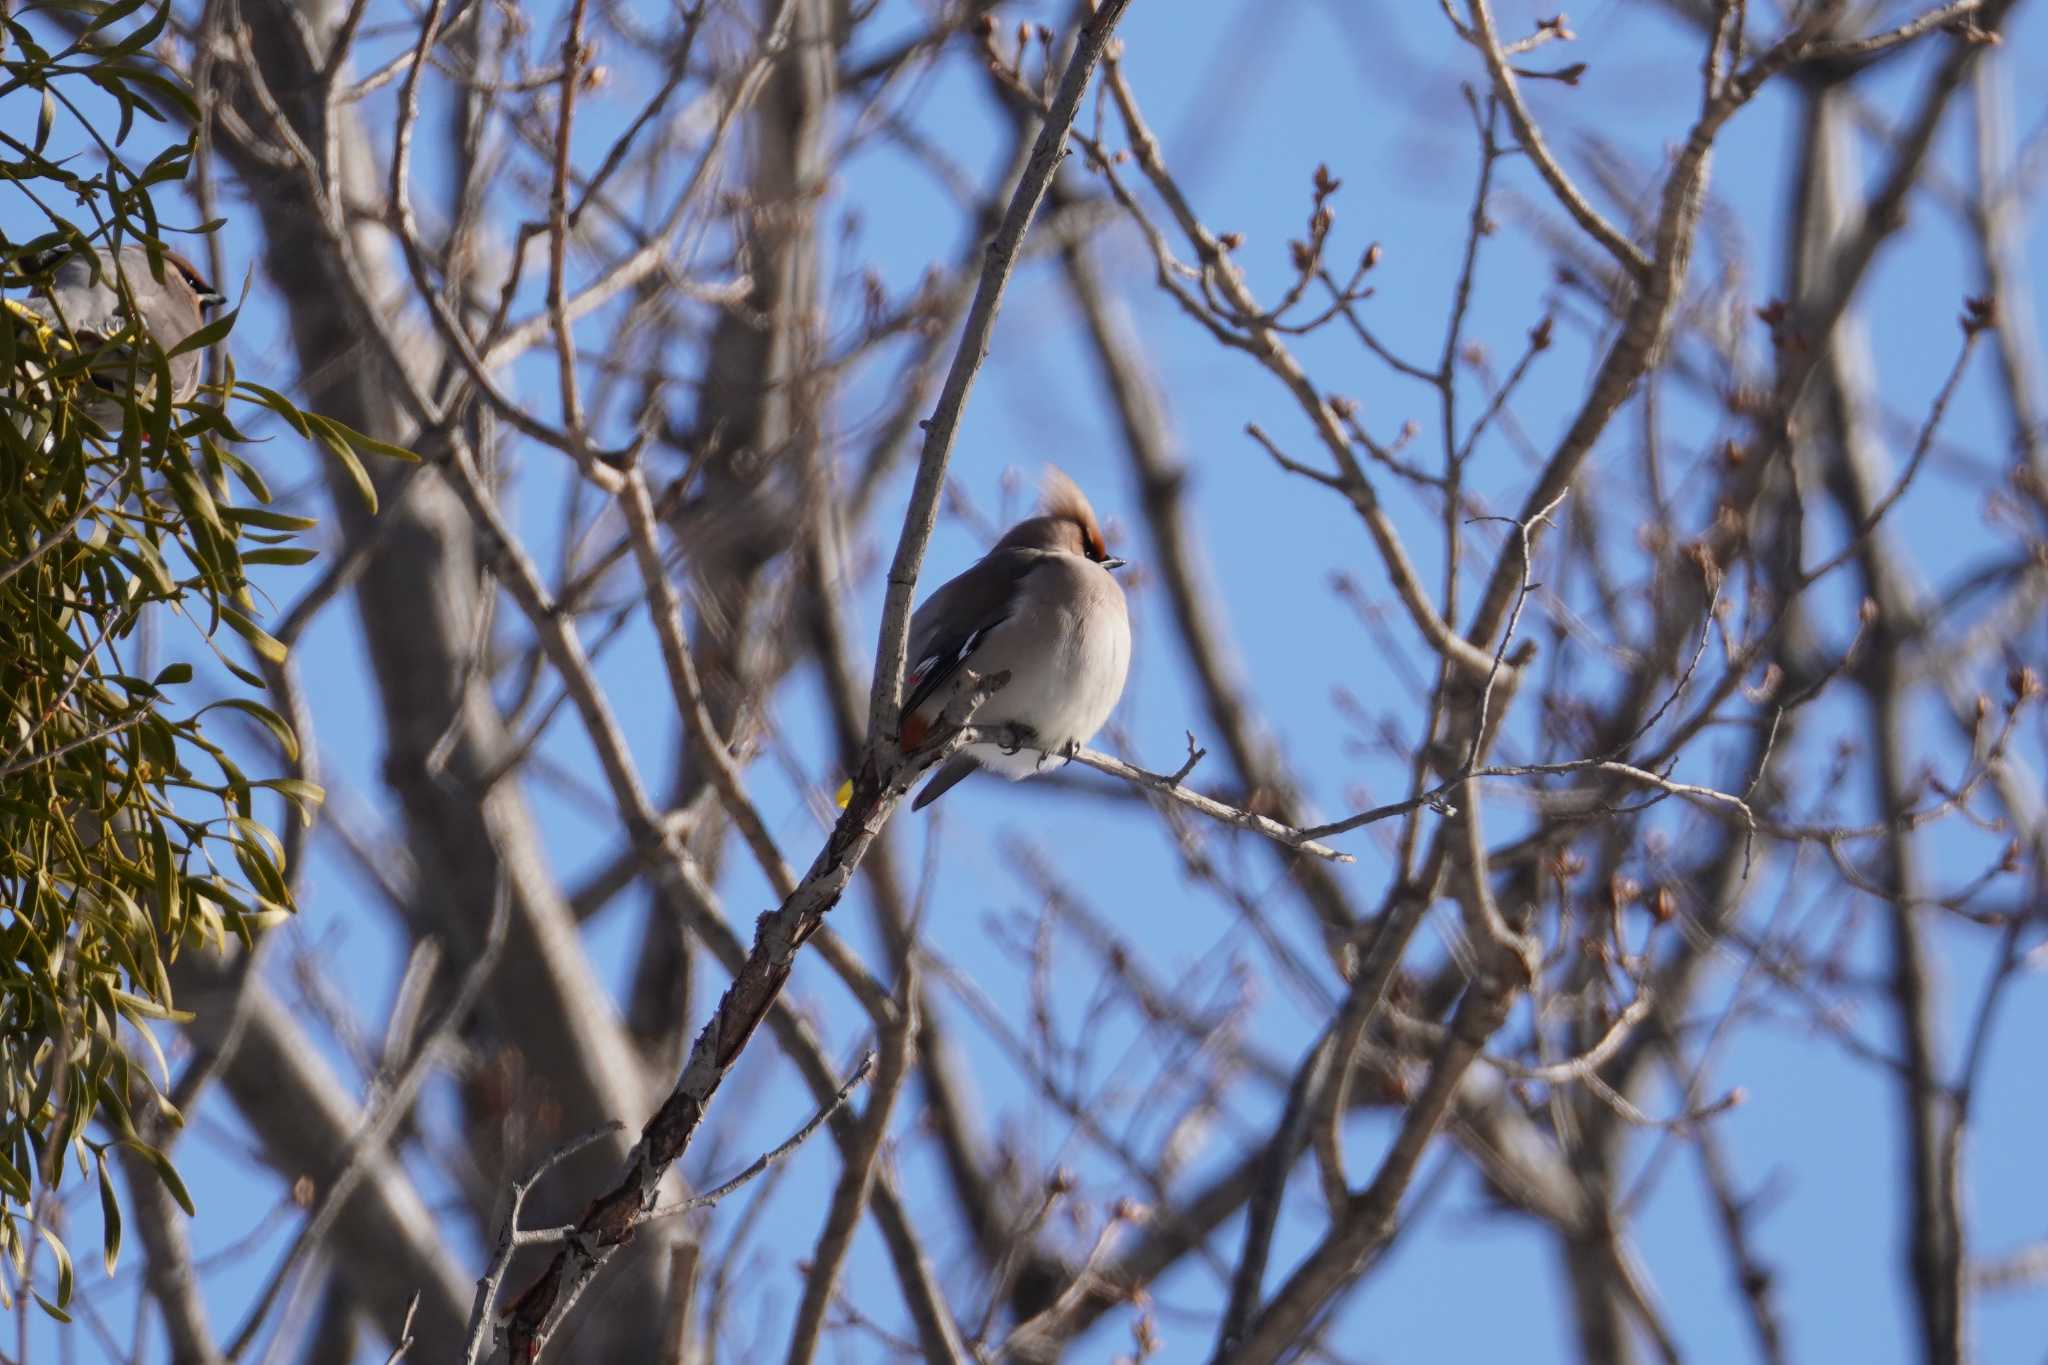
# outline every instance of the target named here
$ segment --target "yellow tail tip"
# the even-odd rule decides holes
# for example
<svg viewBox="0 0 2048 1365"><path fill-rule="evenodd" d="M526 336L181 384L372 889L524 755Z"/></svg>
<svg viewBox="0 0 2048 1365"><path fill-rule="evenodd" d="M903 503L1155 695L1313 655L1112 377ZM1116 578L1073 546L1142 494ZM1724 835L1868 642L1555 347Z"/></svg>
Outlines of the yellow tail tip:
<svg viewBox="0 0 2048 1365"><path fill-rule="evenodd" d="M844 810L849 804L853 788L853 782L849 779L842 782L835 794L834 803L837 809Z"/></svg>

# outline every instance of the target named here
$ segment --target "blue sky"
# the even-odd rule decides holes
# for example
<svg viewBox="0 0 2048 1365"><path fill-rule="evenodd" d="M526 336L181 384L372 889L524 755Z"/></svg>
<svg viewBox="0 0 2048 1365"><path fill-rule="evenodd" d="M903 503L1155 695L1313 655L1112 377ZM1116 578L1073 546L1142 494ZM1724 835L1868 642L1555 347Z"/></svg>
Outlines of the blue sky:
<svg viewBox="0 0 2048 1365"><path fill-rule="evenodd" d="M1484 74L1430 5L1137 0L1123 28L1131 83L1206 221L1246 237L1239 256L1264 298L1281 288L1319 162L1341 178L1333 256L1383 245L1367 316L1402 353L1434 355L1478 161L1458 83ZM1326 584L1341 571L1386 603L1385 578L1355 517L1329 492L1282 476L1243 432L1255 420L1300 455L1308 432L1275 381L1210 341L1154 289L1143 243L1119 227L1097 254L1133 310L1191 474L1190 498L1253 693L1321 810L1331 815L1398 793L1400 773L1344 744L1339 687L1413 731L1422 703ZM1245 1027L1257 1050L1291 1068L1314 1026L1219 898L1190 883L1156 818L1128 801L982 779L897 831L912 866L938 840L927 940L1015 1020L1029 988L1008 943L1039 906L1005 850L1018 839L1043 850L1160 980L1201 968L1201 989L1239 999L1229 968L1243 967ZM1771 1187L1758 1250L1777 1269L1794 1358L1891 1362L1912 1355L1898 1220L1900 1160L1892 1090L1883 1077L1796 1021L1738 1029L1715 1072L1715 1091L1741 1085L1748 1103L1715 1121L1745 1188ZM1035 468L1056 460L1086 488L1137 566L1133 679L1112 734L1136 762L1170 769L1203 722L1159 588L1143 576L1148 544L1115 430L1056 269L1028 263L1015 279L951 467L961 491L995 521L1020 510ZM1531 1223L1490 1214L1465 1167L1453 1162L1425 1223L1344 1306L1328 1341L1347 1360L1565 1362L1575 1350L1554 1251ZM1588 128L1636 167L1652 166L1695 110L1698 59L1661 6L1608 2L1570 17L1580 40L1536 54L1535 65L1590 64L1581 86L1532 85L1532 103L1569 157L1584 152ZM2048 1235L2048 1195L2037 1173L2048 1095L2025 1045L2048 1029L2048 991L2029 977L2007 999L1968 1156L1972 1245L1987 1255ZM1961 238L1941 208L1922 202L1862 293L1888 404L1917 421L1956 352L1955 312L1975 281ZM1630 1232L1690 1360L1746 1359L1750 1352L1691 1153L1680 1149ZM958 216L940 187L903 155L878 145L847 164L825 203L829 222L855 209L861 226L830 264L873 266L894 292L960 252ZM345 860L316 844L304 911L287 942L320 953L329 983L373 1035L386 1014L405 946ZM1728 129L1714 164L1717 211L1748 252L1748 292L1760 305L1783 279L1779 230L1793 158L1787 94L1770 91ZM352 614L339 608L306 636L301 656L337 801L376 821L382 749ZM1526 165L1506 163L1467 333L1505 365L1553 295L1552 264L1525 224L1550 207ZM1003 1048L941 991L992 1123L1012 1132L1026 1160L1075 1166L1094 1205L1137 1190L1021 1083ZM179 1153L202 1213L193 1230L202 1254L237 1244L265 1219L283 1185L249 1171L226 1106L209 1103ZM805 862L822 836L811 797L836 783L813 678L799 673L769 705L809 793L769 761L752 770L756 796L788 858ZM1951 468L1923 480L1895 511L1893 527L1937 586L1983 554L1978 480ZM802 1119L809 1101L763 1038L714 1107L724 1164L690 1174L715 1179ZM982 180L1000 157L1001 124L970 64L955 58L905 104L920 130ZM644 772L660 788L676 744L651 636L636 628L599 665ZM1414 417L1433 440L1434 399L1332 334L1301 340L1298 353L1325 384L1357 399L1376 433ZM822 1145L798 1155L775 1199L764 1271L791 1302L837 1161ZM1554 440L1591 370L1600 338L1564 321L1514 414L1538 449ZM564 882L612 855L619 825L608 809L535 783L530 793ZM2038 1291L1976 1300L1981 1359L2032 1359L2048 1338L2048 1298ZM1210 1311L1217 1282L1193 1263L1156 1287L1167 1361L1207 1358L1208 1332L1172 1310ZM514 507L540 558L550 562L565 468L552 451L520 453ZM1948 924L1937 933L1951 1051L1993 947L1986 931ZM2006 445L1982 354L1942 430L1947 445L1996 465ZM289 381L282 328L259 266L234 347L246 378ZM1581 491L1625 528L1636 520L1628 416L1611 430ZM874 636L884 561L908 484L899 472L867 537L869 570L848 585L861 639ZM2027 132L2048 57L2040 10L2024 7L2005 47ZM1277 863L1251 840L1204 831L1206 846L1259 903L1286 897ZM806 962L792 985L846 1056L859 1044L857 1012L823 969ZM289 1233L282 1225L255 1255L207 1280L218 1329L229 1330ZM646 907L626 895L591 925L592 951L614 982L630 964ZM1305 1167L1291 1191L1276 1248L1274 1283L1321 1231L1322 1207ZM867 1229L849 1266L847 1291L889 1323L896 1289ZM1069 1029L1081 1028L1098 973L1084 953L1061 948L1053 1007ZM1874 108L1896 115L1917 93L1931 50L1901 59L1865 88ZM943 521L926 564L928 586L965 566L984 546L973 527ZM637 106L630 75L586 105L582 135L597 148ZM1344 881L1359 904L1375 905L1390 871L1377 842L1359 833ZM1505 509L1530 473L1508 444L1494 441L1474 476ZM1433 583L1436 514L1395 489L1388 501ZM1982 864L1984 841L1944 827L1928 836L1945 883ZM735 923L748 924L770 895L738 855L721 888ZM549 735L548 756L599 790L588 747L567 718ZM1132 1021L1111 1017L1090 1030L1096 1078L1114 1077ZM1385 1119L1358 1118L1347 1133L1352 1172L1368 1171L1391 1131ZM873 412L890 367L855 376L842 396L842 422ZM1967 118L1951 117L1940 142L1942 165L1967 184ZM229 198L230 284L261 249ZM1853 707L1837 700L1811 725L1814 754L1856 725ZM1279 1098L1251 1087L1223 1134L1255 1131ZM887 0L867 42L917 26L922 7ZM928 1247L942 1267L967 1258L962 1230L937 1220ZM1879 965L1876 903L1828 912L1861 916L1860 966ZM900 1178L914 1199L939 1173L906 1142ZM1918 742L1952 773L1958 761L1944 724L1930 717ZM858 893L833 921L864 948L875 942ZM549 363L518 368L519 391L551 408ZM1307 961L1320 953L1291 907L1271 920ZM1139 1104L1104 1121L1156 1139L1160 1117ZM136 1281L132 1258L102 1311L122 1325ZM1786 867L1766 864L1753 923L1776 905ZM1127 1340L1112 1321L1074 1359L1106 1359ZM85 1200L71 1244L87 1267L98 1216ZM1498 18L1514 34L1549 9L1505 0ZM292 488L312 467L282 439L272 448ZM1735 987L1734 957L1699 1009ZM1858 1030L1882 1042L1883 1016L1866 1008ZM1004 10L1057 23L1064 6ZM300 581L278 574L270 589L288 604ZM1224 778L1220 754L1197 777ZM1844 819L1868 809L1852 790Z"/></svg>

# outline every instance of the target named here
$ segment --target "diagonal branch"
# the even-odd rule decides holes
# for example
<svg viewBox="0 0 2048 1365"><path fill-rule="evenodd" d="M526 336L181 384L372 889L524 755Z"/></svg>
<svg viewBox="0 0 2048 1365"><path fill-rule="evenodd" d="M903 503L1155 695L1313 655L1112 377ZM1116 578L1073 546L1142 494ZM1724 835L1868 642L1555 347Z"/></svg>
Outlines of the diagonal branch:
<svg viewBox="0 0 2048 1365"><path fill-rule="evenodd" d="M870 710L870 747L854 779L847 806L811 867L778 909L760 917L749 955L694 1042L680 1078L644 1128L619 1183L594 1202L548 1267L513 1306L505 1329L508 1354L523 1365L536 1359L566 1310L633 1231L668 1168L685 1152L714 1094L787 983L798 948L817 931L918 772L958 750L966 735L958 732L934 751L904 756L891 737L898 707L912 592L935 519L937 499L962 408L987 349L997 308L1032 216L1046 192L1090 76L1129 0L1106 0L1081 30L1053 106L990 253L929 433L891 573ZM948 707L948 720L962 727L993 687L977 681Z"/></svg>
<svg viewBox="0 0 2048 1365"><path fill-rule="evenodd" d="M1106 0L1079 32L1076 45L1005 216L987 250L987 260L933 416L924 424L926 437L903 528L889 573L870 704L869 729L872 744L896 728L909 624L918 573L935 524L938 502L962 411L988 350L996 314L1027 230L1065 154L1066 141L1094 69L1131 0Z"/></svg>

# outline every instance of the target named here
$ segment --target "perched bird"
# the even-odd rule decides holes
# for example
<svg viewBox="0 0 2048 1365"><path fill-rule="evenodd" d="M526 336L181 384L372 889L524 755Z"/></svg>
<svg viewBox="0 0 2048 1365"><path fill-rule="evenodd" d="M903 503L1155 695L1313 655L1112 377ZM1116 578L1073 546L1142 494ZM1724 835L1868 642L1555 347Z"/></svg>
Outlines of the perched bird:
<svg viewBox="0 0 2048 1365"><path fill-rule="evenodd" d="M1008 672L1008 683L989 697L970 722L978 729L1006 734L1011 742L976 741L951 758L913 801L913 810L928 805L978 767L1018 780L1065 763L1065 751L1090 739L1106 720L1123 691L1130 654L1129 619L1123 591L1111 573L1125 563L1109 554L1092 507L1079 489L1061 470L1047 467L1040 514L1013 526L984 558L934 591L911 617L901 741L910 750L930 736L952 694L947 685L963 666L984 677Z"/></svg>
<svg viewBox="0 0 2048 1365"><path fill-rule="evenodd" d="M95 357L91 377L100 388L119 391L135 385L142 401L153 399L152 364L125 344L109 344L128 330L131 304L139 329L167 353L207 322L207 310L224 300L185 257L167 248L161 252L161 279L153 271L149 250L136 243L121 246L117 258L104 250L60 249L50 281L29 300L8 300L8 308L18 319L42 331L53 349L75 346ZM204 356L196 350L169 359L173 401L184 402L198 390ZM108 402L92 404L91 413L102 422L118 421L120 405ZM48 270L53 262L46 256L22 263L32 275Z"/></svg>

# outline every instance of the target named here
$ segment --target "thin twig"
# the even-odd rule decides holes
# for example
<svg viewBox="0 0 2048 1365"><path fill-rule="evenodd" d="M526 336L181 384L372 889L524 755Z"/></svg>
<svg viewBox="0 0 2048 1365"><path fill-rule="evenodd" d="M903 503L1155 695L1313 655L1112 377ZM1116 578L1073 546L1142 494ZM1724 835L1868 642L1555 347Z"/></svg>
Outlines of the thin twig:
<svg viewBox="0 0 2048 1365"><path fill-rule="evenodd" d="M416 1341L412 1333L413 1321L419 1304L420 1294L416 1291L409 1303L393 1349L386 1358L385 1365L397 1365L409 1353Z"/></svg>
<svg viewBox="0 0 2048 1365"><path fill-rule="evenodd" d="M801 1146L842 1107L851 1094L875 1070L876 1054L866 1053L838 1091L809 1120L777 1146L765 1152L742 1171L705 1193L649 1208L637 1216L635 1225L714 1206L782 1161ZM512 1230L513 1247L559 1244L576 1236L579 1228L573 1224L533 1230Z"/></svg>
<svg viewBox="0 0 2048 1365"><path fill-rule="evenodd" d="M1323 845L1305 833L1249 811L1206 797L1180 784L1187 767L1174 775L1148 771L1096 750L1080 746L1064 755L1076 762L1117 777L1223 823L1251 831L1298 851L1334 862L1352 863L1353 856Z"/></svg>
<svg viewBox="0 0 2048 1365"><path fill-rule="evenodd" d="M1470 30L1466 35L1480 50L1518 138L1539 173L1569 215L1634 278L1641 281L1650 274L1651 262L1643 252L1594 208L1556 160L1522 98L1516 77L1497 38L1488 0L1469 0Z"/></svg>

